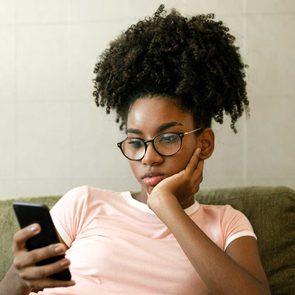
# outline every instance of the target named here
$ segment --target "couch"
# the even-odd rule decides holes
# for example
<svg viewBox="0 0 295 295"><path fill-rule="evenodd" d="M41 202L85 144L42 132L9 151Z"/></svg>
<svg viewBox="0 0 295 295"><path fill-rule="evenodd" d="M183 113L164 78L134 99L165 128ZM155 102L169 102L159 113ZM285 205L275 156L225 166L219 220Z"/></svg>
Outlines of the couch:
<svg viewBox="0 0 295 295"><path fill-rule="evenodd" d="M243 187L241 188L214 189L200 190L196 196L200 203L223 204L229 204L241 211L248 217L258 238L258 245L261 259L269 281L271 289L273 295L295 295L295 191L286 187ZM18 228L12 209L12 203L15 199L0 200L0 281L12 262L11 243L13 235ZM60 196L43 196L45 197L23 198L19 198L16 200L46 204L51 208Z"/></svg>

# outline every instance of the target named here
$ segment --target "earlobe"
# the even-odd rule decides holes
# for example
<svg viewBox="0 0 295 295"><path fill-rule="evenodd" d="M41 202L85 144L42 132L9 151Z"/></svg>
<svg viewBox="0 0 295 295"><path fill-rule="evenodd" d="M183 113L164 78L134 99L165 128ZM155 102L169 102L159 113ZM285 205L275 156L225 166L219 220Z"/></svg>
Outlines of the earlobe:
<svg viewBox="0 0 295 295"><path fill-rule="evenodd" d="M206 128L202 133L199 138L199 142L201 149L200 158L204 160L209 158L212 154L214 150L215 137L214 134L213 130L210 128Z"/></svg>

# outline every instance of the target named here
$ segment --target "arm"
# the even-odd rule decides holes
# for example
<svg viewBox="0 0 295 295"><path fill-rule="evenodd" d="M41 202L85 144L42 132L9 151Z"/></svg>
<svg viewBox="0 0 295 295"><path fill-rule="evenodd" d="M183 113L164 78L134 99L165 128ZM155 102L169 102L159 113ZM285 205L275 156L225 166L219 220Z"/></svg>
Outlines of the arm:
<svg viewBox="0 0 295 295"><path fill-rule="evenodd" d="M202 161L198 161L198 156L199 152L195 152L185 170L171 177L164 180L154 188L148 200L149 205L163 222L164 222L174 235L181 247L193 266L205 283L212 294L237 294L241 295L246 294L270 294L267 280L260 262L256 242L254 238L250 237L241 238L231 243L225 253L209 239L184 211L176 197L182 194L189 194L193 195L198 190L202 177L202 171L203 165Z"/></svg>
<svg viewBox="0 0 295 295"><path fill-rule="evenodd" d="M73 285L74 281L62 281L54 280L47 278L52 274L58 272L68 267L70 263L68 259L63 259L51 264L40 266L34 265L38 262L47 258L60 255L65 253L66 248L63 243L56 244L30 251L28 251L25 247L26 240L38 234L41 229L37 224L33 226L32 225L20 230L14 235L13 244L14 260L13 264L3 279L0 284L0 294L21 295L26 295L33 291L38 291L43 289L46 287L64 287Z"/></svg>

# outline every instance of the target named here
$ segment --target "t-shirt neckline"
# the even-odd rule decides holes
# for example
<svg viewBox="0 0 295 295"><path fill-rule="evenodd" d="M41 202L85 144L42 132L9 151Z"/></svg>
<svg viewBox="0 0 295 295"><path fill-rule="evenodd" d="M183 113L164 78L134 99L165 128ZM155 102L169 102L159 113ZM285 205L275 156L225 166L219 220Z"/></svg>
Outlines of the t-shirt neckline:
<svg viewBox="0 0 295 295"><path fill-rule="evenodd" d="M128 204L137 209L144 212L154 215L156 215L153 210L150 209L147 204L144 203L137 200L132 197L131 192L127 191L126 192L122 192L122 195L124 199ZM199 204L197 200L195 200L195 202L190 206L183 210L185 211L187 215L191 215L196 212L199 208Z"/></svg>

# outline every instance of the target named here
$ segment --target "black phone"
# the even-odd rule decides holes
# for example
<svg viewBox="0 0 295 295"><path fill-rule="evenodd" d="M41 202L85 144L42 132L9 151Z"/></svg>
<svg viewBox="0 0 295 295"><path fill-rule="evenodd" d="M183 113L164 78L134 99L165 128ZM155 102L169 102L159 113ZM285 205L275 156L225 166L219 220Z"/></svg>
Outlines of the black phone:
<svg viewBox="0 0 295 295"><path fill-rule="evenodd" d="M36 223L40 224L41 228L41 232L35 236L26 241L26 246L29 251L34 249L43 247L60 242L54 225L47 206L42 204L27 203L19 202L13 202L13 208L15 213L19 224L21 228L23 228L31 224ZM71 280L71 274L68 268L60 272L54 274L49 277L57 280ZM40 261L35 265L44 265L52 263L57 261L65 257L63 254L58 256L53 257Z"/></svg>

